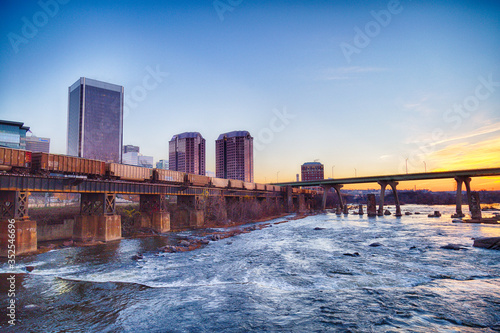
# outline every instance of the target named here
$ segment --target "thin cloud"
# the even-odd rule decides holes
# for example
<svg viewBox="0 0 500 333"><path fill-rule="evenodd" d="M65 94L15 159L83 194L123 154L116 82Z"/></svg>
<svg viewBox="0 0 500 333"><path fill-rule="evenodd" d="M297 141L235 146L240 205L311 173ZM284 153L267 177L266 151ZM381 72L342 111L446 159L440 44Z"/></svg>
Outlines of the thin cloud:
<svg viewBox="0 0 500 333"><path fill-rule="evenodd" d="M358 73L377 72L383 72L388 70L387 68L375 67L364 67L356 66L352 66L350 67L341 67L336 69L338 72L343 73Z"/></svg>
<svg viewBox="0 0 500 333"><path fill-rule="evenodd" d="M500 132L500 122L497 123L485 126L482 127L469 133L463 135L445 139L437 142L433 143L433 145L436 145L450 142L469 139L484 135L493 133L498 132Z"/></svg>
<svg viewBox="0 0 500 333"><path fill-rule="evenodd" d="M329 68L324 71L323 76L323 80L348 80L354 78L358 74L367 73L384 72L389 70L387 68L377 67L370 67L353 66L349 67Z"/></svg>
<svg viewBox="0 0 500 333"><path fill-rule="evenodd" d="M434 152L427 157L432 163L440 168L451 169L460 169L479 168L498 167L500 164L498 157L500 152L500 137L484 140L473 143L464 142L460 143L454 143L446 146Z"/></svg>
<svg viewBox="0 0 500 333"><path fill-rule="evenodd" d="M394 155L381 155L379 158L379 159L384 160L390 158L394 157L392 156Z"/></svg>

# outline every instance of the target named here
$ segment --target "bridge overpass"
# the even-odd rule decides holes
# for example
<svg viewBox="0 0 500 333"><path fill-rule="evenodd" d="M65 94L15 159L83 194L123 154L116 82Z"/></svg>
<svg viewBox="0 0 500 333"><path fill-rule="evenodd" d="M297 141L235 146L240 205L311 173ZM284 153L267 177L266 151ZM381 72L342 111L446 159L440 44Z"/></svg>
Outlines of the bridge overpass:
<svg viewBox="0 0 500 333"><path fill-rule="evenodd" d="M382 215L383 211L385 191L387 185L391 186L396 202L396 215L401 216L400 204L396 188L400 181L406 181L432 180L445 179L453 179L457 182L456 203L456 213L453 217L463 217L462 206L462 188L464 183L466 187L469 205L471 202L471 189L470 185L472 177L477 177L500 176L500 168L484 168L482 169L474 169L419 173L401 174L346 178L328 179L310 181L288 182L277 183L274 185L298 187L320 186L325 189L323 196L322 208L325 209L326 205L326 197L330 189L334 188L339 198L341 209L346 209L340 190L344 185L353 184L378 183L381 187L378 215Z"/></svg>
<svg viewBox="0 0 500 333"><path fill-rule="evenodd" d="M9 221L15 220L16 240L16 254L37 251L36 221L29 220L28 199L31 192L81 193L80 214L75 217L75 224L72 238L79 241L92 240L109 241L121 238L121 216L116 213L116 194L140 195L140 215L136 221L137 227L147 227L161 233L176 229L196 228L203 226L205 201L208 197L217 198L217 206L225 210L228 203L243 200L270 200L283 205L287 211L305 210L307 200L305 191L292 191L292 188L267 190L228 188L219 188L208 186L195 186L187 184L179 184L144 182L117 180L100 180L77 177L72 177L12 174L0 173L0 256L6 256L9 242ZM177 197L178 210L171 218L167 208L166 195Z"/></svg>

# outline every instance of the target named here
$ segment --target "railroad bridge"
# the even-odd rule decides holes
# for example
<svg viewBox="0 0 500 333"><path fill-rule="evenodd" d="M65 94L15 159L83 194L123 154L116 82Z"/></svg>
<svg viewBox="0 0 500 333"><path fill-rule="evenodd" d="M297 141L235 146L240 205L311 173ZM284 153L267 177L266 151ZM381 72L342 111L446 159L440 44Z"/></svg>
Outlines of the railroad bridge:
<svg viewBox="0 0 500 333"><path fill-rule="evenodd" d="M308 199L312 197L312 192L283 187L272 186L270 190L219 188L207 186L191 186L184 184L171 184L114 180L98 180L75 177L63 177L31 175L0 174L0 256L7 256L9 236L8 228L9 220L15 219L15 233L16 255L36 251L37 243L36 221L29 220L28 201L30 192L81 193L80 214L75 217L73 239L80 241L92 240L109 241L121 239L121 216L116 213L116 194L140 195L140 215L136 221L136 227L147 227L161 233L173 230L202 227L204 222L204 202L206 197L215 197L220 199L219 204L225 208L227 203L236 200L273 200L283 205L286 211L305 211ZM166 195L177 197L179 212L171 217L166 208Z"/></svg>

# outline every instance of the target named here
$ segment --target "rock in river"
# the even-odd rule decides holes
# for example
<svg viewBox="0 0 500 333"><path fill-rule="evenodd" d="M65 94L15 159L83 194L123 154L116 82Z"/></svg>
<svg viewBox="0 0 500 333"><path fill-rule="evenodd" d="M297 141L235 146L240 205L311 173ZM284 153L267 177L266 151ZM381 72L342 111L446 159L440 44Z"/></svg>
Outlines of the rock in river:
<svg viewBox="0 0 500 333"><path fill-rule="evenodd" d="M473 246L476 247L483 248L487 249L500 250L500 237L489 237L487 238L479 238L474 240Z"/></svg>
<svg viewBox="0 0 500 333"><path fill-rule="evenodd" d="M457 244L448 244L444 246L441 246L441 248L445 249L458 250L465 249L467 248L463 245Z"/></svg>

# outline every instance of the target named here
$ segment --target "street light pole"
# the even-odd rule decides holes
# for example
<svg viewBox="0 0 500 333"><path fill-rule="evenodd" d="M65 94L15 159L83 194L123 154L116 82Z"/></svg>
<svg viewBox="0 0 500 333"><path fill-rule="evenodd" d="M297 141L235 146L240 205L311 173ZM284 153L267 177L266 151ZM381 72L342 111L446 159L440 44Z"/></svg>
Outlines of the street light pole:
<svg viewBox="0 0 500 333"><path fill-rule="evenodd" d="M408 158L406 158L406 174L408 174Z"/></svg>
<svg viewBox="0 0 500 333"><path fill-rule="evenodd" d="M427 172L426 169L426 162L424 161L423 160L425 172Z"/></svg>
<svg viewBox="0 0 500 333"><path fill-rule="evenodd" d="M332 180L334 177L334 169L335 165L333 165L332 168Z"/></svg>
<svg viewBox="0 0 500 333"><path fill-rule="evenodd" d="M355 173L355 177L357 177L357 170L358 169L354 168Z"/></svg>
<svg viewBox="0 0 500 333"><path fill-rule="evenodd" d="M279 181L278 180L279 172L281 171L278 171L277 174L277 184Z"/></svg>

